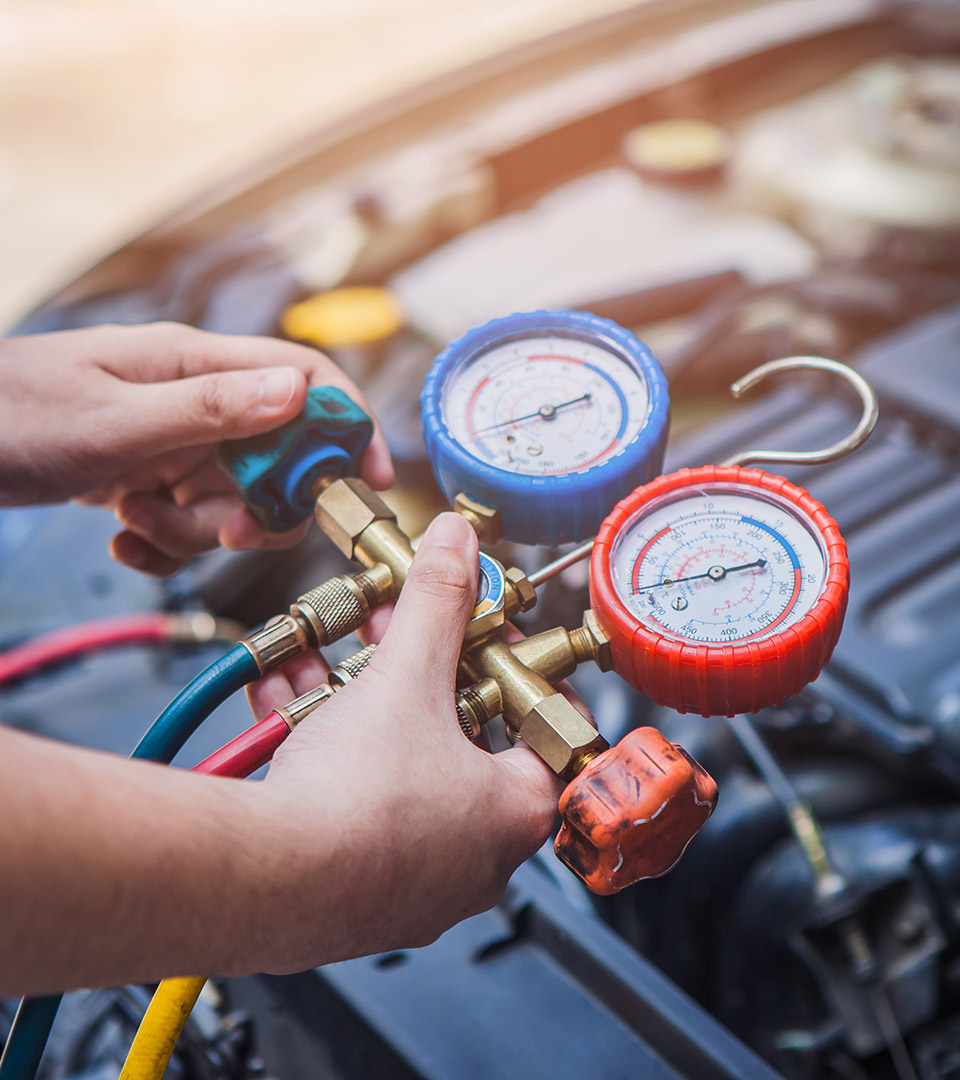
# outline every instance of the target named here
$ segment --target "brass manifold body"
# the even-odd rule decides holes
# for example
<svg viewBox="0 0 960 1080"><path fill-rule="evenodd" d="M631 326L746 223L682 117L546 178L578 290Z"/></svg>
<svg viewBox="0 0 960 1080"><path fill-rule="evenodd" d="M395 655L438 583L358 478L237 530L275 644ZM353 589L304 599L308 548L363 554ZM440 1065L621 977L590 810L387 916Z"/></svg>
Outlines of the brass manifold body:
<svg viewBox="0 0 960 1080"><path fill-rule="evenodd" d="M460 674L472 684L457 695L457 719L466 737L475 738L487 721L501 714L512 736L523 738L557 774L568 781L609 744L554 686L584 662L592 660L604 671L611 669L610 645L591 610L586 612L582 626L571 631L559 627L509 644L503 637L504 626L514 615L535 606L536 590L520 569L510 568L504 572L504 603L499 610L470 625L461 656ZM414 547L387 504L360 479L323 477L314 484L315 516L319 525L345 556L362 564L362 572L333 578L297 599L288 613L242 642L252 652L262 674L310 647L322 648L360 628L375 607L397 598L414 557ZM499 538L498 513L459 495L454 507L473 526L482 542Z"/></svg>

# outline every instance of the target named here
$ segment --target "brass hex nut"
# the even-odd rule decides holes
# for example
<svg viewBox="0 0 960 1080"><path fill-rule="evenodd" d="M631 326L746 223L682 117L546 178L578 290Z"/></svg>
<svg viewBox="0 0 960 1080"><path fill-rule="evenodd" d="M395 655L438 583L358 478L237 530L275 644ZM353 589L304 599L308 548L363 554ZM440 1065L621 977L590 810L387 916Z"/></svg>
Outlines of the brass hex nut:
<svg viewBox="0 0 960 1080"><path fill-rule="evenodd" d="M343 478L331 483L316 498L315 514L318 525L348 558L354 558L356 540L369 525L379 520L396 520L393 511L359 478Z"/></svg>
<svg viewBox="0 0 960 1080"><path fill-rule="evenodd" d="M612 651L609 637L602 628L596 615L592 609L588 609L584 614L583 625L584 629L588 631L595 645L594 654L594 660L599 669L604 672L611 671L613 667Z"/></svg>
<svg viewBox="0 0 960 1080"><path fill-rule="evenodd" d="M511 567L505 571L505 577L517 600L519 611L524 612L531 610L536 605L536 590L522 570L516 567Z"/></svg>
<svg viewBox="0 0 960 1080"><path fill-rule="evenodd" d="M580 760L586 750L605 750L608 744L599 733L574 707L562 694L556 693L542 699L521 721L519 731L521 736L547 764L553 771L565 779L570 779L575 771L572 767Z"/></svg>

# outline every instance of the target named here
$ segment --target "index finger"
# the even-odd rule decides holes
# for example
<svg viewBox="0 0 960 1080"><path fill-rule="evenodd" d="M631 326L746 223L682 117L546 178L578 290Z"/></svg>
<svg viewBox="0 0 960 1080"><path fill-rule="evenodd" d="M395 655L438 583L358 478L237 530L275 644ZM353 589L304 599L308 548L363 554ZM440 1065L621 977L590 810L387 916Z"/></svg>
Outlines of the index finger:
<svg viewBox="0 0 960 1080"><path fill-rule="evenodd" d="M124 381L144 383L172 381L210 373L244 369L292 366L303 372L311 386L332 385L341 388L370 415L374 424L374 435L361 461L361 475L374 489L383 490L394 484L394 473L383 431L362 392L327 356L313 348L273 338L216 334L173 323L159 323L143 326L111 328L110 333L99 338L96 362L103 370Z"/></svg>

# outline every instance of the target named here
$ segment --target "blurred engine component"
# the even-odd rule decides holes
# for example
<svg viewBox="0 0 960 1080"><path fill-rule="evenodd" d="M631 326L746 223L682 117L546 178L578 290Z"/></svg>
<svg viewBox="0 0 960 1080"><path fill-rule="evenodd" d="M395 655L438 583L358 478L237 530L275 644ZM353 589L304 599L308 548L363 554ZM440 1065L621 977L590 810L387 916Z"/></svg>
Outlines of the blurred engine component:
<svg viewBox="0 0 960 1080"><path fill-rule="evenodd" d="M960 61L915 58L871 63L836 85L759 115L742 129L736 156L736 172L745 197L797 222L830 256L852 259L879 258L895 263L916 264L958 259L960 230Z"/></svg>
<svg viewBox="0 0 960 1080"><path fill-rule="evenodd" d="M675 119L647 123L630 130L623 139L622 151L625 158L641 177L656 181L677 184L701 184L720 181L731 151L731 141L729 135L720 125L703 120Z"/></svg>
<svg viewBox="0 0 960 1080"><path fill-rule="evenodd" d="M430 338L441 344L488 320L520 310L588 306L588 301L733 272L756 286L807 274L818 262L814 248L788 226L757 214L717 209L693 194L673 191L643 181L631 171L621 168L597 171L556 188L527 210L505 215L449 242L395 275L391 284L403 303L410 320Z"/></svg>

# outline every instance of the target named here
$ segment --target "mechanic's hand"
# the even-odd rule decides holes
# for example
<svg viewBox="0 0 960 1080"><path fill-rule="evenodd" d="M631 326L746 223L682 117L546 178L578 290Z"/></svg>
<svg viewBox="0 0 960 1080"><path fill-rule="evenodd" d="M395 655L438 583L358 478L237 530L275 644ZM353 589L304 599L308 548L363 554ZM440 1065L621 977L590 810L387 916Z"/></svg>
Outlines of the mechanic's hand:
<svg viewBox="0 0 960 1080"><path fill-rule="evenodd" d="M232 549L291 546L302 536L305 526L281 536L268 533L246 512L237 493L215 462L220 441L259 434L287 422L302 410L308 385L336 384L367 408L358 390L328 358L310 348L273 339L216 335L176 324L158 324L136 327L107 326L0 341L0 505L56 502L71 497L113 509L124 528L114 539L111 553L120 561L151 574L168 575L192 556L221 544ZM371 486L382 490L393 482L393 471L379 427L361 462L361 475Z"/></svg>
<svg viewBox="0 0 960 1080"><path fill-rule="evenodd" d="M441 514L426 532L384 637L366 670L302 723L276 754L267 779L252 792L270 860L263 873L272 884L283 918L273 920L259 960L263 970L279 972L388 949L423 946L459 920L497 903L513 870L544 843L554 826L562 783L530 749L515 748L491 756L465 739L456 722L454 694L457 664L465 626L475 601L477 584L477 544L474 532L461 516ZM322 681L324 669L317 658L301 661L292 685L280 672L265 679L251 695L258 717Z"/></svg>

